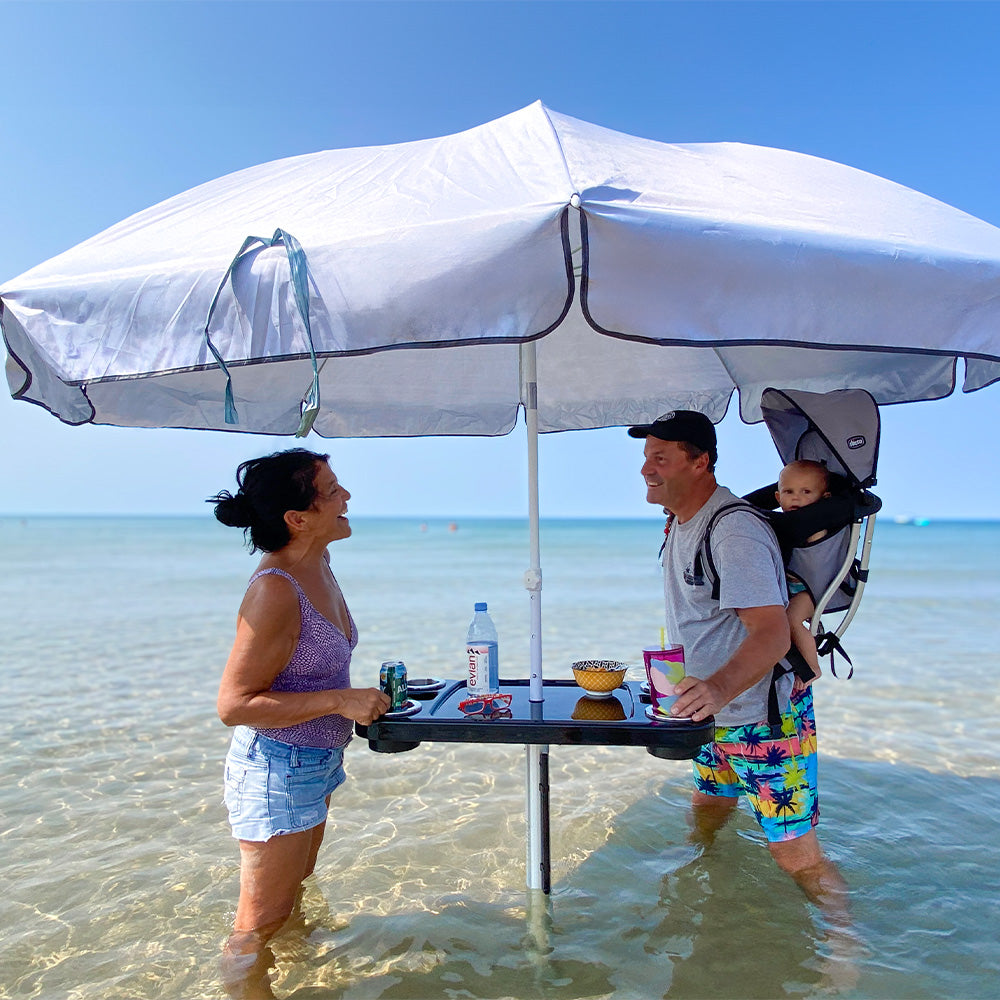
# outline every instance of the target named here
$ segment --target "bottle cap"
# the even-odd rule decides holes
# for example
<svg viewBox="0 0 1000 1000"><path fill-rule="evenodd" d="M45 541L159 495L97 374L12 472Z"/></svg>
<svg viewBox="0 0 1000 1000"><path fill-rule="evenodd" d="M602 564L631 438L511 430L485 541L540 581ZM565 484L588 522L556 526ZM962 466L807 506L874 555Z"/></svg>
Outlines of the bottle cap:
<svg viewBox="0 0 1000 1000"><path fill-rule="evenodd" d="M475 612L483 612L487 611L487 602L476 602L474 608Z"/></svg>

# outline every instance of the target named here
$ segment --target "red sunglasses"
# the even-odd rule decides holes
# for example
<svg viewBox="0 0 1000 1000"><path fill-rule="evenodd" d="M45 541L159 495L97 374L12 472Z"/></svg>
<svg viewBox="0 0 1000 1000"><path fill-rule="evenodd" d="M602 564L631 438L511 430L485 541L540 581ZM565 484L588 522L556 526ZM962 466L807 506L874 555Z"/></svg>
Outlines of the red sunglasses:
<svg viewBox="0 0 1000 1000"><path fill-rule="evenodd" d="M482 714L489 710L496 711L508 708L512 700L512 693L495 693L497 694L474 695L462 700L458 706L459 710L465 714Z"/></svg>

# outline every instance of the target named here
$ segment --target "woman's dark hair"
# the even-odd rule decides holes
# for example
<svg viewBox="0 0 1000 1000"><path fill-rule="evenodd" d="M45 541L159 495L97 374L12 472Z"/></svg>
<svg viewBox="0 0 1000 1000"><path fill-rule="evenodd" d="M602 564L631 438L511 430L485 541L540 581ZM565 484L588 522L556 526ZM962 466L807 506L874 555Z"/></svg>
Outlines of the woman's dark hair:
<svg viewBox="0 0 1000 1000"><path fill-rule="evenodd" d="M239 488L235 496L226 490L205 501L215 504L215 517L224 525L243 528L251 552L275 552L289 543L291 536L283 517L288 510L308 510L318 497L315 481L318 464L328 461L329 455L315 453L302 448L294 448L243 462L237 469L236 478Z"/></svg>

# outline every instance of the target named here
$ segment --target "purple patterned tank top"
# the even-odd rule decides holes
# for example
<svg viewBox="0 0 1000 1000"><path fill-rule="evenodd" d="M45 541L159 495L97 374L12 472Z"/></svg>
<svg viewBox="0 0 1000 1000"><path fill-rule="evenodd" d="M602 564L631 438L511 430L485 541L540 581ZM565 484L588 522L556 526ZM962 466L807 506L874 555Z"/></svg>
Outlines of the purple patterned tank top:
<svg viewBox="0 0 1000 1000"><path fill-rule="evenodd" d="M315 609L296 580L283 570L272 568L255 573L249 582L248 589L261 575L276 574L289 580L296 589L300 606L301 628L297 645L290 659L271 685L273 691L305 692L329 689L343 689L351 687L349 670L352 651L357 643L357 631L353 618L348 610L351 634L350 640L332 623ZM326 748L341 748L350 741L354 723L342 715L330 714L285 728L269 729L255 727L256 731L269 738L292 745Z"/></svg>

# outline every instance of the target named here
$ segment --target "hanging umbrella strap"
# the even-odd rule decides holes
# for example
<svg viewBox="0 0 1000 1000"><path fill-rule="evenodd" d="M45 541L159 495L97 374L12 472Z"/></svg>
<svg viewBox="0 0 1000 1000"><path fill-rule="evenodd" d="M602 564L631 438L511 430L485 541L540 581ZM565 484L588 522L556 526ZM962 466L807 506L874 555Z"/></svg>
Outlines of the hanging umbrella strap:
<svg viewBox="0 0 1000 1000"><path fill-rule="evenodd" d="M231 374L223 358L213 343L209 334L209 327L221 294L239 262L253 250L280 245L284 247L288 260L295 302L306 333L313 373L312 383L301 404L301 420L295 436L303 437L309 432L319 412L320 402L319 373L309 317L309 295L307 265L305 253L300 244L292 235L278 227L270 239L259 237L248 236L227 269L213 297L204 328L204 338L207 346L226 377L225 402L225 423L238 424L238 414L235 406Z"/></svg>

